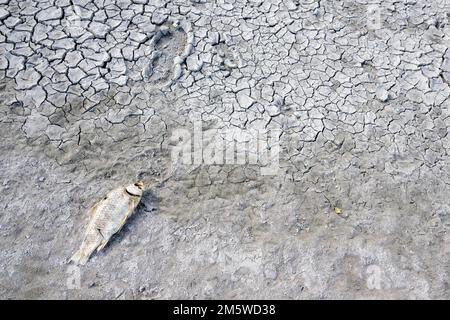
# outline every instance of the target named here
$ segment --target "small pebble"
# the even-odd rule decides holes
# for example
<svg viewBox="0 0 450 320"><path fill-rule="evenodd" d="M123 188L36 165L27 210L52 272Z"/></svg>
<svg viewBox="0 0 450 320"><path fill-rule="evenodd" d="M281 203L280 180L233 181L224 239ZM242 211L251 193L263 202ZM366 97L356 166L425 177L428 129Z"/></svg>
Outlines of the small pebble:
<svg viewBox="0 0 450 320"><path fill-rule="evenodd" d="M381 87L376 90L376 95L377 99L381 101L381 102L385 102L389 100L389 92L385 89Z"/></svg>

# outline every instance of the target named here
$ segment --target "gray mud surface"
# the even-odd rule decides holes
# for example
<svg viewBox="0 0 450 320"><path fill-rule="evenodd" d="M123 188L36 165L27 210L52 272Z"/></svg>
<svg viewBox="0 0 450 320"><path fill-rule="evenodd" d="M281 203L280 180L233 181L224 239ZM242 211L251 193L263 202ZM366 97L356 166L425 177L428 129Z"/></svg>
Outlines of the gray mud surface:
<svg viewBox="0 0 450 320"><path fill-rule="evenodd" d="M450 299L450 136L450 2L446 0L389 1L273 0L157 0L0 0L0 298L32 299L180 299L251 299L369 299ZM204 130L251 129L280 130L279 168L275 175L261 175L262 164L177 165L171 156L174 132L183 129L191 132L200 120ZM136 213L103 251L95 255L80 269L67 262L81 242L88 218L85 212L112 188L141 179L150 185Z"/></svg>

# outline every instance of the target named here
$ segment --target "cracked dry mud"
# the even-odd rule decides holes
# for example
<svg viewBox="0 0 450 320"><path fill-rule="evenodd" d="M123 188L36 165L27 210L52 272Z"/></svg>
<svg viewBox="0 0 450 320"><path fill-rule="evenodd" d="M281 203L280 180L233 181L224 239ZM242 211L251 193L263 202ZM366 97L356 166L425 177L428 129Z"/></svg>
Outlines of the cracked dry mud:
<svg viewBox="0 0 450 320"><path fill-rule="evenodd" d="M0 0L0 293L0 298L132 298L137 299L196 298L412 298L450 298L450 200L449 126L450 122L450 2L446 0L389 1L273 0L154 0ZM175 129L192 130L194 120L201 120L205 128L281 128L279 169L276 176L262 176L257 165L203 165L171 171L171 136ZM112 188L139 178L153 184L133 217L108 246L77 271L67 261L79 245L87 222L86 210ZM71 281L78 273L80 282L74 289Z"/></svg>

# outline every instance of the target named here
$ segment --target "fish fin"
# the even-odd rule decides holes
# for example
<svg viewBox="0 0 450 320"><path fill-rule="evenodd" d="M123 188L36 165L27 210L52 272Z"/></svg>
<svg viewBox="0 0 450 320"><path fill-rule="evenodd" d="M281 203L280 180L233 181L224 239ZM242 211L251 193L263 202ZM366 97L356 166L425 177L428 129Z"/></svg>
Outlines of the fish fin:
<svg viewBox="0 0 450 320"><path fill-rule="evenodd" d="M90 256L90 253L89 255L85 253L80 249L70 258L70 261L74 262L76 264L81 265L85 265L88 260Z"/></svg>
<svg viewBox="0 0 450 320"><path fill-rule="evenodd" d="M128 214L122 219L119 225L118 232L122 229L126 222L133 213L133 210L130 210Z"/></svg>
<svg viewBox="0 0 450 320"><path fill-rule="evenodd" d="M118 230L113 233L115 234L121 231L122 228L131 214L129 214L123 218L119 225L117 229ZM97 247L97 252L98 252L104 249L104 247L108 244L109 240L109 239L104 238L104 237L102 234L103 239L98 248ZM101 233L99 229L100 235Z"/></svg>
<svg viewBox="0 0 450 320"><path fill-rule="evenodd" d="M92 254L95 250L101 243L103 238L99 230L95 230L97 231L93 233L88 233L85 237L80 247L71 258L70 260L77 264L82 265L86 264Z"/></svg>
<svg viewBox="0 0 450 320"><path fill-rule="evenodd" d="M117 230L116 233L121 231L126 222L133 214L136 209L137 205L139 202L135 203L137 204L131 203L129 206L129 210L127 215L121 220Z"/></svg>
<svg viewBox="0 0 450 320"><path fill-rule="evenodd" d="M88 211L88 215L91 220L94 217L97 210L99 206L106 198L105 196L105 198L99 201L92 206Z"/></svg>
<svg viewBox="0 0 450 320"><path fill-rule="evenodd" d="M104 249L104 248L107 244L109 241L105 239L100 243L99 247L97 247L97 252L98 252Z"/></svg>

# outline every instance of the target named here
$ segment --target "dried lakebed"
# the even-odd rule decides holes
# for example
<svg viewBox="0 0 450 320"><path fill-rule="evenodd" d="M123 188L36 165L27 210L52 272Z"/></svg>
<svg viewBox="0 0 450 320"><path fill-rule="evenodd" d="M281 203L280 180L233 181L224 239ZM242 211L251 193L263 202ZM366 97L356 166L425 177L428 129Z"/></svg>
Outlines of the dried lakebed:
<svg viewBox="0 0 450 320"><path fill-rule="evenodd" d="M385 1L207 0L98 0L0 0L0 298L92 298L109 299L222 298L289 298L300 299L327 298L449 298L450 242L450 141L448 133L450 122L450 3L446 0ZM180 142L176 133L187 132L203 135L202 147L215 146L214 136L235 133L229 144L249 130L278 132L279 154L276 173L262 174L263 162L207 163L177 163L171 153ZM77 268L67 262L81 242L88 218L86 211L113 188L141 179L152 186L144 195L136 212L103 251L93 256L85 266Z"/></svg>

